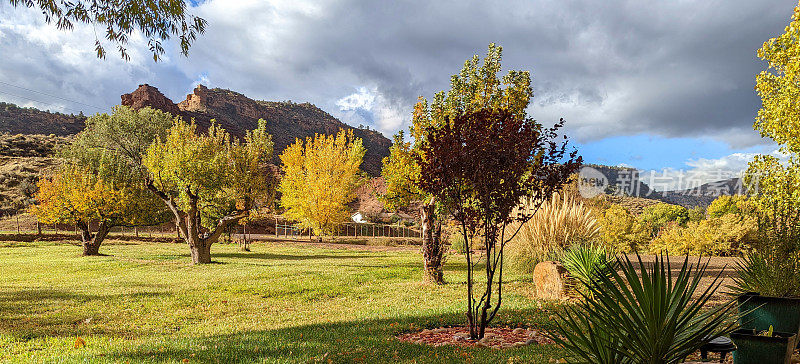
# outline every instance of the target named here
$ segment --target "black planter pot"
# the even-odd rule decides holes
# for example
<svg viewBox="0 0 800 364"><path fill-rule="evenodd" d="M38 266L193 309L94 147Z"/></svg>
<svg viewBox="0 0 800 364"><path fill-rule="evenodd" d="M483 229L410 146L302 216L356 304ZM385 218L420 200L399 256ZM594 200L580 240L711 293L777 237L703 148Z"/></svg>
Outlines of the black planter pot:
<svg viewBox="0 0 800 364"><path fill-rule="evenodd" d="M734 353L734 364L774 364L789 363L795 346L796 333L786 333L774 331L772 337L760 336L756 335L756 331L744 329L740 329L730 334L730 338L738 348Z"/></svg>
<svg viewBox="0 0 800 364"><path fill-rule="evenodd" d="M739 324L741 329L752 331L763 331L768 330L771 325L775 331L800 335L800 298L793 298L764 296L754 293L747 293L738 297Z"/></svg>

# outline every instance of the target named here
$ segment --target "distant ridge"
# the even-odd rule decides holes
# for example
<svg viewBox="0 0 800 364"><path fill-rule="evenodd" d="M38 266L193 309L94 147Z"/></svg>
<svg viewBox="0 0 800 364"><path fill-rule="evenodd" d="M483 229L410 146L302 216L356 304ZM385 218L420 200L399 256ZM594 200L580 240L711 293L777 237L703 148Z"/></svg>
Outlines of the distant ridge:
<svg viewBox="0 0 800 364"><path fill-rule="evenodd" d="M731 178L729 179L707 183L696 187L682 190L670 191L663 192L663 201L671 203L686 206L685 205L706 207L718 197L722 195L745 194L746 190L742 184L741 178Z"/></svg>
<svg viewBox="0 0 800 364"><path fill-rule="evenodd" d="M707 183L691 188L679 190L663 191L656 191L647 183L650 178L640 176L636 168L589 164L585 166L595 169L606 177L608 185L604 193L610 196L643 198L683 206L688 208L699 207L705 208L721 195L741 194L745 192L742 187L740 178L733 178Z"/></svg>
<svg viewBox="0 0 800 364"><path fill-rule="evenodd" d="M0 102L0 133L13 134L32 134L64 136L74 135L84 129L86 119L83 115L65 114L39 110L34 108L26 107L21 107L11 103Z"/></svg>

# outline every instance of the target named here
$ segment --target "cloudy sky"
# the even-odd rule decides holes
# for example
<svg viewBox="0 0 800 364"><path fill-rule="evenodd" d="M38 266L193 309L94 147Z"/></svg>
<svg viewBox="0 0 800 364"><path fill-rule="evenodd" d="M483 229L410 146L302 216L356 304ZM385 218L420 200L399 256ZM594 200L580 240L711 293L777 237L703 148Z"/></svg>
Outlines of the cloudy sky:
<svg viewBox="0 0 800 364"><path fill-rule="evenodd" d="M143 82L156 86L174 101L181 101L197 83L235 90L256 99L309 101L351 125L365 124L379 130L388 136L408 126L412 105L419 96L431 97L436 91L448 88L449 76L458 71L465 60L475 54L483 55L490 41L504 46L504 68L531 70L536 93L529 113L545 124L566 118L567 130L588 162L613 165L623 164L649 170L738 170L756 153L770 153L777 148L751 129L760 102L753 89L755 75L766 66L755 55L762 42L780 33L788 23L797 0L780 0L522 1L309 1L211 0L194 3L191 12L208 20L207 32L194 44L188 57L179 56L172 43L162 63L154 63L141 39L135 36L130 44L131 60L124 63L112 51L104 62L94 57L95 30L89 25L64 33L45 23L37 10L11 7L7 1L0 1L0 100L57 111L93 113L106 110Z"/></svg>

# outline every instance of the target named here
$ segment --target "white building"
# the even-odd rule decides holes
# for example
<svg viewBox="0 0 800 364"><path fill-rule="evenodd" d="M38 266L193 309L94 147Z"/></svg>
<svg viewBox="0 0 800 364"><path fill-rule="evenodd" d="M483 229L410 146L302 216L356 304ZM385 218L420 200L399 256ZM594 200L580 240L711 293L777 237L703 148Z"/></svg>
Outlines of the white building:
<svg viewBox="0 0 800 364"><path fill-rule="evenodd" d="M355 212L351 217L352 221L356 222L357 223L367 223L363 216L360 212Z"/></svg>

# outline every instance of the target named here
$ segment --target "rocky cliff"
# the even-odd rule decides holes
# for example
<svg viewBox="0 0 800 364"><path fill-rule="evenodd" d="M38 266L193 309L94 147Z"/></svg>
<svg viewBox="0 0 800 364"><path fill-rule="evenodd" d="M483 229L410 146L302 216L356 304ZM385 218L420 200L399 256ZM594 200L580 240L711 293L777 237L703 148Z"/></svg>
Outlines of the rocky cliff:
<svg viewBox="0 0 800 364"><path fill-rule="evenodd" d="M353 130L355 136L361 138L367 151L361 169L372 175L380 175L381 161L387 155L391 141L376 131L351 127L343 123L324 111L309 103L275 102L254 100L233 91L215 88L211 89L200 85L180 103L175 104L154 87L144 84L130 94L122 95L122 104L136 108L148 106L175 114L187 119L193 118L200 128L207 128L212 119L233 135L242 136L248 131L255 128L259 119L267 120L267 130L273 137L275 144L275 161L278 162L278 156L284 149L298 138L302 139L317 134L333 134L342 129Z"/></svg>
<svg viewBox="0 0 800 364"><path fill-rule="evenodd" d="M171 114L176 115L180 113L178 106L165 96L156 88L147 84L143 84L131 93L121 95L121 104L137 109L146 107L150 107L171 113Z"/></svg>

